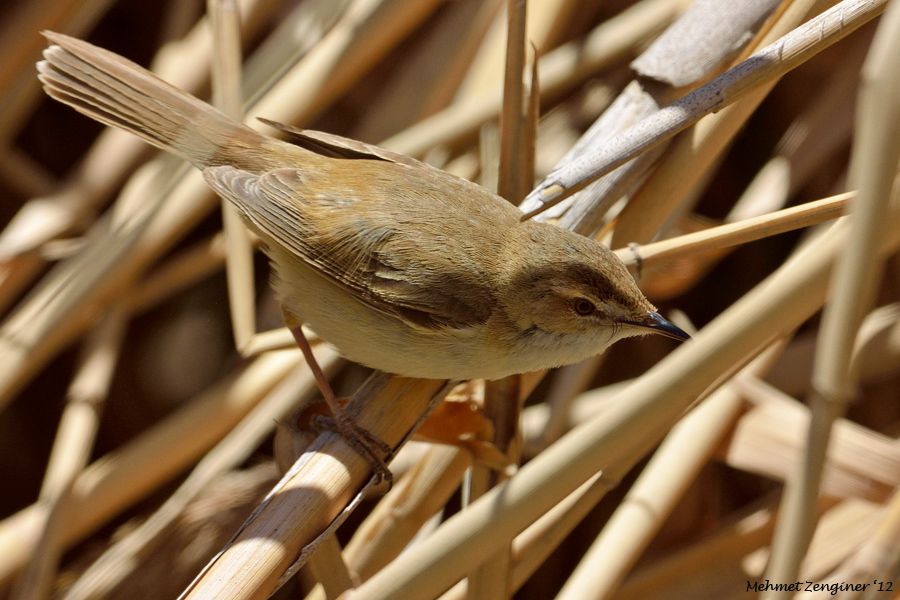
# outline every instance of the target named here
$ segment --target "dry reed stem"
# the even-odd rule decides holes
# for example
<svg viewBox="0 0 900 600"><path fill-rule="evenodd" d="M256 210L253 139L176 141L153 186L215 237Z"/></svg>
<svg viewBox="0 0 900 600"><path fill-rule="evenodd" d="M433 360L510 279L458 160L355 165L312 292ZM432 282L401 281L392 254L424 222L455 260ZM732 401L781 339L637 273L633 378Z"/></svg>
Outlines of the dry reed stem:
<svg viewBox="0 0 900 600"><path fill-rule="evenodd" d="M809 550L801 566L798 577L802 581L808 580L822 582L840 564L851 557L853 552L874 535L877 526L884 512L884 505L862 499L850 498L828 505L820 500L819 505L826 508L819 511L819 525L809 545ZM764 579L763 571L767 563L771 564L770 548L762 548L746 557L744 563L750 577Z"/></svg>
<svg viewBox="0 0 900 600"><path fill-rule="evenodd" d="M511 567L513 568L512 575L514 582L512 587L516 587L520 584L515 582L520 575L516 575L521 572L519 563L517 557L516 560ZM542 555L546 557L546 548L537 548L535 553L528 556L537 556ZM514 552L516 546L518 542L518 537L514 544ZM610 484L607 480L604 485L608 487ZM603 492L598 493L598 499L602 496ZM534 560L543 560L543 558L539 559L531 559ZM547 533L551 533L549 529ZM524 535L524 533L520 535L520 537ZM550 514L549 512L545 517Z"/></svg>
<svg viewBox="0 0 900 600"><path fill-rule="evenodd" d="M773 156L758 172L730 212L728 220L736 220L784 207L788 200L815 175L825 161L848 142L852 128L853 106L859 73L869 41L862 36L855 36L843 42L841 62L836 66L836 70L818 93L810 98L808 103L781 136ZM768 208L755 210L751 207L761 205ZM745 214L749 210L754 214Z"/></svg>
<svg viewBox="0 0 900 600"><path fill-rule="evenodd" d="M161 204L146 199L157 198L170 186L163 182L165 171L159 169L161 163L153 163L138 173L120 197L125 208L99 222L82 252L56 266L37 289L0 325L0 404L6 403L31 376L64 345L80 334L89 323L93 313L112 300L138 271L173 242L185 227L194 223L210 207L211 195L198 172L190 173Z"/></svg>
<svg viewBox="0 0 900 600"><path fill-rule="evenodd" d="M851 105L860 67L867 44L857 35L843 44L849 46L843 60L823 91L811 99L810 103L786 130L777 146L776 155L763 166L725 217L726 223L759 216L783 208L798 189L805 185L823 162L843 145L849 137L852 124ZM683 276L672 294L679 294L691 288L728 254L724 252L716 252L698 258L688 276ZM647 291L655 289L654 283L670 273L654 273L650 271L642 282ZM672 277L667 277L668 285L672 285Z"/></svg>
<svg viewBox="0 0 900 600"><path fill-rule="evenodd" d="M320 436L285 476L227 547L213 559L184 594L184 598L244 598L259 597L271 592L278 584L278 579L302 549L312 542L347 504L370 472L372 465L335 434L328 433ZM427 408L446 394L448 387L446 382L431 380L416 380L375 373L355 394L348 409L358 424L394 447L410 430ZM522 393L527 394L540 380L541 374L525 374L521 377Z"/></svg>
<svg viewBox="0 0 900 600"><path fill-rule="evenodd" d="M787 483L767 574L775 582L795 581L815 527L815 518L810 509L817 501L829 441L834 421L844 413L855 383L851 378L850 364L854 338L866 312L873 301L882 268L878 250L892 223L898 223L890 208L892 183L895 179L900 152L900 74L896 68L896 57L900 44L900 5L894 3L879 26L863 68L850 170L852 179L859 188L859 198L852 210L849 243L839 259L832 287L832 301L825 307L808 400L812 413L806 440L806 455L801 467ZM775 591L765 593L764 598L785 597L783 593Z"/></svg>
<svg viewBox="0 0 900 600"><path fill-rule="evenodd" d="M448 5L436 14L429 27L429 34L425 39L417 40L417 52L395 67L395 72L370 102L352 131L351 137L366 141L381 140L444 108L451 103L462 78L471 67L476 52L502 5L502 0L459 0Z"/></svg>
<svg viewBox="0 0 900 600"><path fill-rule="evenodd" d="M576 397L572 403L567 419L563 423L563 434L577 425L596 416L609 408L616 395L633 383L633 378L621 381L583 392ZM523 413L522 428L525 447L528 448L536 441L550 416L549 412L551 408L543 404L534 404L527 407Z"/></svg>
<svg viewBox="0 0 900 600"><path fill-rule="evenodd" d="M132 313L142 312L173 296L221 269L225 259L225 241L223 233L218 233L179 252L166 262L149 273L126 292L122 301L127 310Z"/></svg>
<svg viewBox="0 0 900 600"><path fill-rule="evenodd" d="M59 190L48 196L33 199L26 203L0 236L0 309L8 306L34 278L45 264L39 255L22 255L61 234L80 227L133 169L138 160L149 150L148 146L136 137L119 130L107 129L98 139L90 151ZM158 52L157 71L165 78L188 90L195 90L201 87L206 79L211 41L206 21L202 20L184 40L167 44ZM239 0L246 9L245 32L249 35L258 30L262 25L273 0ZM144 190L143 195L152 196L149 190Z"/></svg>
<svg viewBox="0 0 900 600"><path fill-rule="evenodd" d="M617 256L630 267L652 268L662 262L681 259L712 251L746 243L817 224L840 217L844 210L857 195L855 190L831 197L805 203L797 206L688 234L641 246L616 250Z"/></svg>
<svg viewBox="0 0 900 600"><path fill-rule="evenodd" d="M552 96L584 80L598 71L613 64L672 20L684 4L682 0L643 0L593 29L583 40L568 43L545 54L538 62L542 96ZM457 102L381 142L381 146L412 156L421 156L429 149L472 136L482 124L498 116L502 102L500 93L463 103Z"/></svg>
<svg viewBox="0 0 900 600"><path fill-rule="evenodd" d="M265 39L261 40L259 46L247 60L245 64L242 96L247 104L254 105L288 71L319 43L345 13L352 0L307 0L295 6L274 25L274 29ZM242 22L242 29L246 26Z"/></svg>
<svg viewBox="0 0 900 600"><path fill-rule="evenodd" d="M287 473L225 548L215 557L184 592L182 597L228 599L265 597L277 587L279 578L294 561L300 550L321 534L349 501L370 475L371 464L338 435L330 432L319 436ZM445 382L432 380L416 380L375 373L356 393L347 408L357 424L393 447L402 440L433 401L442 398L449 389Z"/></svg>
<svg viewBox="0 0 900 600"><path fill-rule="evenodd" d="M900 370L900 303L896 302L875 309L865 318L858 331L854 346L850 369L853 380L864 383Z"/></svg>
<svg viewBox="0 0 900 600"><path fill-rule="evenodd" d="M500 133L497 194L516 205L530 188L533 181L534 132L529 122L538 118L529 111L533 103L525 101L530 95L525 73L527 45L534 30L525 28L528 22L527 3L523 0L507 0L506 5L506 38L503 98L500 120ZM518 442L520 414L526 397L520 391L519 375L513 375L498 381L485 381L484 414L494 425L493 444L514 463L518 463L520 448ZM485 600L510 597L510 549L508 545L486 559L468 576L470 600ZM483 465L474 465L469 476L469 501L475 501L501 477ZM463 103L470 94L462 87ZM483 86L476 89L483 94Z"/></svg>
<svg viewBox="0 0 900 600"><path fill-rule="evenodd" d="M562 436L569 428L573 405L576 401L577 396L587 388L597 371L603 363L604 354L599 354L577 364L560 368L555 375L546 394L543 404L550 408L539 433L530 436L524 432L525 426L519 425L523 430L523 456L533 456L545 448Z"/></svg>
<svg viewBox="0 0 900 600"><path fill-rule="evenodd" d="M736 383L743 394L757 405L742 416L724 450L724 461L734 468L782 481L789 479L792 472L803 464L804 433L808 428L811 417L809 408L769 385L755 378L742 378ZM875 501L884 500L900 482L900 452L893 438L877 433L850 421L842 419L835 423L833 439L829 448L823 492L836 497L854 496Z"/></svg>
<svg viewBox="0 0 900 600"><path fill-rule="evenodd" d="M839 227L800 253L702 330L692 342L679 348L622 393L617 404L600 419L577 428L520 470L517 476L499 485L464 512L451 518L420 546L415 556L401 556L363 585L349 593L348 597L379 598L408 593L429 597L445 589L488 554L497 549L599 469L641 452L664 432L698 394L748 358L772 337L794 328L818 309L824 299L829 267L845 236L844 227ZM900 243L900 232L894 232L888 250Z"/></svg>
<svg viewBox="0 0 900 600"><path fill-rule="evenodd" d="M92 463L78 478L71 489L70 510L80 518L67 522L61 534L63 543L67 546L91 532L125 508L173 477L201 456L236 425L301 359L297 350L266 354L243 369L207 389L192 402L121 448ZM38 505L31 505L0 522L0 582L6 582L25 564L43 526L43 515Z"/></svg>
<svg viewBox="0 0 900 600"><path fill-rule="evenodd" d="M455 94L455 103L464 104L499 95L500 88L497 83L504 80L505 66L509 36L509 0L502 5L504 10L499 11L485 35ZM541 52L546 48L553 47L560 28L565 24L576 3L571 0L545 0L541 2L530 2L526 25L528 32L528 40Z"/></svg>
<svg viewBox="0 0 900 600"><path fill-rule="evenodd" d="M221 207L226 250L226 277L233 338L236 348L243 350L254 335L256 311L254 289L253 242L235 207L221 199ZM235 0L207 0L207 12L213 32L212 91L213 105L227 115L238 121L242 121L240 21Z"/></svg>
<svg viewBox="0 0 900 600"><path fill-rule="evenodd" d="M530 208L524 218L528 218L553 205L641 153L665 141L699 121L703 116L736 102L746 96L752 98L762 94L761 90L772 85L782 76L880 14L884 10L885 0L846 0L805 23L753 55L745 61L626 131L594 154L588 154L569 164L562 170L551 173L528 197L527 204Z"/></svg>
<svg viewBox="0 0 900 600"><path fill-rule="evenodd" d="M217 271L221 268L225 260L225 240L223 234L219 233L179 253L129 289L122 300L123 308L130 313L143 312ZM296 346L293 335L287 327L255 334L243 350L247 357L257 355L268 351L292 348ZM321 339L311 330L305 327L303 332L312 346L320 343Z"/></svg>
<svg viewBox="0 0 900 600"><path fill-rule="evenodd" d="M663 441L567 581L557 596L557 600L575 600L583 598L608 598L614 592L691 485L740 416L744 401L734 385L727 385L718 389L677 423ZM785 343L775 343L742 370L741 374L756 376L763 375L780 354Z"/></svg>
<svg viewBox="0 0 900 600"><path fill-rule="evenodd" d="M836 571L829 574L828 580L832 582L870 581L874 580L889 581L896 572L900 558L900 498L900 490L888 501L881 519L873 535L862 544ZM841 597L850 599L863 597L870 598L877 597L879 590L877 585L867 593L844 592Z"/></svg>
<svg viewBox="0 0 900 600"><path fill-rule="evenodd" d="M400 0L355 0L334 26L304 58L281 78L249 111L247 125L259 129L263 127L255 118L261 117L289 124L307 123L356 82L381 58L430 14L437 6L439 0L418 0L411 2Z"/></svg>
<svg viewBox="0 0 900 600"><path fill-rule="evenodd" d="M727 5L711 0L696 1L643 52L630 65L637 75L613 103L581 137L554 169L564 169L566 164L602 145L644 118L659 111L662 105L721 72L736 50L752 39L752 33L772 10L776 3L772 0ZM604 215L621 198L631 196L644 180L664 150L666 144L661 144L608 174L540 217L545 220L554 215L563 215L559 223L566 228L578 223L578 232L586 235L593 234L601 227Z"/></svg>
<svg viewBox="0 0 900 600"><path fill-rule="evenodd" d="M648 78L675 88L683 88L710 78L725 68L738 53L751 53L747 45L766 25L767 19L778 7L780 0L767 0L760 2L723 4L712 0L695 0L688 8L684 15L656 39L647 50L630 63L631 68L642 77Z"/></svg>
<svg viewBox="0 0 900 600"><path fill-rule="evenodd" d="M526 31L527 13L525 0L508 0L506 4L506 53L502 107L500 117L500 145L497 194L516 205L528 190L524 186L530 188L534 173L528 170L529 165L533 166L533 160L528 160L528 155L534 156L534 139L527 139L529 112L525 101L529 94L526 90L525 72L527 45L532 31Z"/></svg>
<svg viewBox="0 0 900 600"><path fill-rule="evenodd" d="M466 471L472 463L470 455L456 448L433 444L426 452L424 456L380 502L356 531L346 546L344 553L349 566L363 580L368 579L402 551L426 522L444 506L458 487Z"/></svg>
<svg viewBox="0 0 900 600"><path fill-rule="evenodd" d="M575 228L583 234L592 234L598 230L605 214L618 198L633 196L639 185L647 178L650 167L655 164L669 142L665 142L617 168L576 194L567 198L552 211L537 216L543 219L565 212L562 221L565 226ZM592 152L591 148L605 146L609 139L624 132L638 120L659 113L659 104L667 103L678 91L669 87L661 89L659 85L652 87L645 81L639 79L632 82L612 105L582 137L555 169L566 169L567 165ZM669 35L670 31L691 30L705 26L710 16L722 18L725 14L718 8L709 8L703 3L694 3L634 62L638 65L648 61L657 78L669 71L664 80L682 80L684 76L678 74L685 68L679 65L681 56L698 54L691 39L684 35ZM705 32L701 37L717 51L700 61L711 67L733 53L732 47L744 41L741 37L735 37L729 45L722 45L725 41ZM766 3L756 3L741 16L747 28L753 28L756 21L772 8ZM662 53L657 50L665 46L677 46L680 52ZM728 30L735 36L741 31L724 24L712 28ZM525 211L536 210L537 202L526 202ZM706 72L707 78L719 73L717 69ZM643 61L643 54L651 54L647 60ZM752 42L747 48L758 49ZM759 39L763 26L754 38ZM664 70L664 63L670 63Z"/></svg>
<svg viewBox="0 0 900 600"><path fill-rule="evenodd" d="M512 556L513 560L510 586L512 591L517 591L534 573L564 540L583 520L610 488L609 483L598 474L583 484L514 539L512 546ZM440 597L441 600L462 600L468 597L469 580L463 579Z"/></svg>
<svg viewBox="0 0 900 600"><path fill-rule="evenodd" d="M19 579L12 595L16 599L39 599L49 597L59 561L64 549L62 531L68 526L66 522L79 517L70 510L72 487L88 462L99 426L100 416L118 359L126 325L126 318L122 311L114 311L107 315L87 339L79 369L69 388L66 407L62 415L50 459L48 463L38 502L41 510L45 511L44 526L26 570Z"/></svg>
<svg viewBox="0 0 900 600"><path fill-rule="evenodd" d="M614 597L623 600L633 598L651 598L663 600L677 600L684 597L736 598L735 590L743 591L742 582L746 581L747 573L742 562L749 553L763 547L770 539L774 526L774 509L777 499L769 495L734 515L727 515L716 531L693 544L647 565L640 569L626 581Z"/></svg>
<svg viewBox="0 0 900 600"><path fill-rule="evenodd" d="M344 592L353 587L354 583L341 554L341 548L336 537L328 534L317 547L315 552L310 557L308 565L311 574L322 587L327 599L336 599Z"/></svg>
<svg viewBox="0 0 900 600"><path fill-rule="evenodd" d="M612 244L618 246L631 242L643 243L649 241L665 223L671 223L676 212L685 212L710 174L713 166L740 129L778 81L776 77L749 91L746 97L714 114L707 115L692 128L677 138L667 150L667 156L625 207L619 217ZM743 66L753 65L754 57L765 56L767 50L775 49L777 57L782 43L810 24L812 20L802 25L803 21L821 7L817 0L795 0L781 8L768 29L760 30L753 46L754 51L764 44L770 44L728 71L735 72ZM834 4L834 0L826 0L828 5Z"/></svg>
<svg viewBox="0 0 900 600"><path fill-rule="evenodd" d="M900 304L892 303L875 309L867 316L859 330L850 367L855 371L854 378L859 380L862 385L875 383L900 372ZM785 354L784 360L774 369L769 379L772 385L795 397L804 396L808 389L815 342L814 331L798 335Z"/></svg>

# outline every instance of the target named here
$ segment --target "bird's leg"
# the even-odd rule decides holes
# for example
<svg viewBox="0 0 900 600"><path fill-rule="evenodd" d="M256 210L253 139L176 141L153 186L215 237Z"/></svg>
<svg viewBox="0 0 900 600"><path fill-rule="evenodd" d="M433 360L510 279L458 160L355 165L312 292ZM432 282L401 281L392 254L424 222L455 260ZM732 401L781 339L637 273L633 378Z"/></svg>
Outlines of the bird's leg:
<svg viewBox="0 0 900 600"><path fill-rule="evenodd" d="M296 325L290 328L295 340L312 372L318 387L333 416L336 430L353 448L357 452L369 460L377 476L391 484L392 480L392 475L385 463L383 456L388 456L394 451L391 447L368 431L356 424L354 420L344 411L316 359L300 325Z"/></svg>

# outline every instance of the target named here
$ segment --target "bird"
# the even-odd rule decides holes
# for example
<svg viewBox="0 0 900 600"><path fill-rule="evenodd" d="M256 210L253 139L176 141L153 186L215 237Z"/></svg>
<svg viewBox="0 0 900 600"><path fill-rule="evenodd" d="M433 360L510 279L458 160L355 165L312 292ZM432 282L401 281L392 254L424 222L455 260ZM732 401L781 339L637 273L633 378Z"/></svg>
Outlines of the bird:
<svg viewBox="0 0 900 600"><path fill-rule="evenodd" d="M487 189L407 156L347 138L262 120L282 137L264 135L118 55L76 38L47 31L48 45L36 69L47 95L102 123L131 132L152 145L183 158L200 170L209 187L233 206L261 241L273 267L272 283L285 320L297 340L341 431L360 451L379 460L380 443L346 416L317 365L300 327L304 323L351 360L371 368L409 377L458 380L491 379L574 363L601 352L622 338L652 333L684 341L690 336L656 311L619 258L601 243L553 225L521 218L522 211Z"/></svg>

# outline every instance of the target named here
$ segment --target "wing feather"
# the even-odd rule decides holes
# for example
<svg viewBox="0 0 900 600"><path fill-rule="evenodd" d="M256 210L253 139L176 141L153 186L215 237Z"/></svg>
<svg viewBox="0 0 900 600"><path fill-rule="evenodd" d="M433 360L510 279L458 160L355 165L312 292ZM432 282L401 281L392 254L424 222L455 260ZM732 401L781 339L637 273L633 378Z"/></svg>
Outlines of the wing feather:
<svg viewBox="0 0 900 600"><path fill-rule="evenodd" d="M454 261L434 268L421 264L422 249L416 247L416 241L398 233L397 223L365 206L364 201L346 191L342 194L337 186L310 186L301 170L290 168L277 169L259 175L228 166L205 168L204 177L216 192L234 205L265 240L276 243L292 255L346 288L358 299L383 313L391 315L418 329L468 328L488 320L494 304L490 289L480 284L483 278L467 276L456 267L465 268L465 261ZM312 193L311 189L328 189L329 193Z"/></svg>

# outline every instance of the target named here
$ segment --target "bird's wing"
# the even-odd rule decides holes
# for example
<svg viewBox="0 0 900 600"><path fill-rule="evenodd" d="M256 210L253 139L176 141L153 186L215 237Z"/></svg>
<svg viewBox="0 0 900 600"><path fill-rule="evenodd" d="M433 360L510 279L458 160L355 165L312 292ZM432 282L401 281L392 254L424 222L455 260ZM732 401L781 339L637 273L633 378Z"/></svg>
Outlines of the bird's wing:
<svg viewBox="0 0 900 600"><path fill-rule="evenodd" d="M384 148L334 134L312 130L301 129L264 118L257 118L262 122L282 132L286 141L321 155L334 158L378 160L391 162L414 168L424 167L430 169L435 169L431 165L402 154L388 150Z"/></svg>
<svg viewBox="0 0 900 600"><path fill-rule="evenodd" d="M465 260L453 260L453 251L442 244L439 251L426 255L433 258L426 267L422 263L423 253L427 251L416 236L398 234L397 222L369 206L351 190L342 191L338 185L315 185L313 192L305 179L316 176L291 168L278 169L259 175L228 166L205 168L204 177L213 189L236 207L267 242L277 244L302 261L346 288L354 297L375 309L398 318L418 329L439 330L447 328L464 329L486 321L490 316L494 304L491 292L480 277L467 275Z"/></svg>

